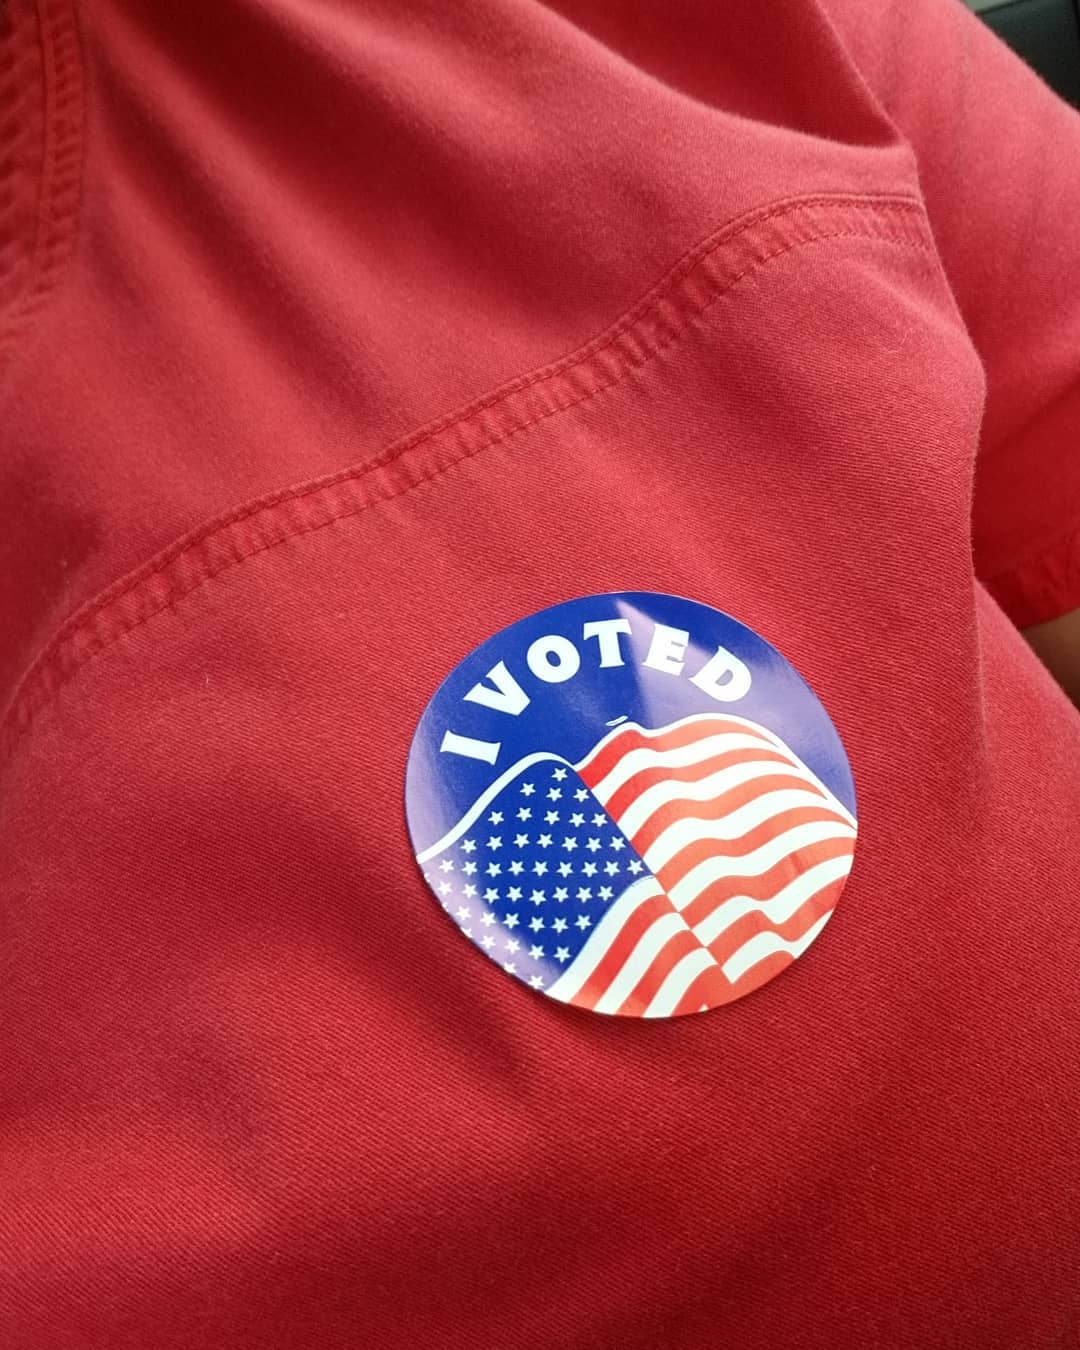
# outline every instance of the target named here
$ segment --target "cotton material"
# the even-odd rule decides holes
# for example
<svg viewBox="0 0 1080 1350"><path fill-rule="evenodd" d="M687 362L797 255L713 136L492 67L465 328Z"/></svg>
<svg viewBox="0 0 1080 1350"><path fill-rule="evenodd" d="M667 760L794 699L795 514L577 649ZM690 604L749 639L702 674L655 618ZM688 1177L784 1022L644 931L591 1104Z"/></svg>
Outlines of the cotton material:
<svg viewBox="0 0 1080 1350"><path fill-rule="evenodd" d="M1080 606L1080 119L955 0L763 0L759 5L281 0L172 5L128 0L9 0L0 67L0 511L0 1343L8 1350L668 1348L1070 1347L1080 1342L1080 718L1016 631ZM814 689L844 741L859 797L859 848L840 907L813 949L758 992L703 1016L647 1024L564 1009L518 986L455 934L414 865L402 807L405 756L417 721L440 680L477 644L526 613L614 589L684 595L733 615L783 652Z"/></svg>

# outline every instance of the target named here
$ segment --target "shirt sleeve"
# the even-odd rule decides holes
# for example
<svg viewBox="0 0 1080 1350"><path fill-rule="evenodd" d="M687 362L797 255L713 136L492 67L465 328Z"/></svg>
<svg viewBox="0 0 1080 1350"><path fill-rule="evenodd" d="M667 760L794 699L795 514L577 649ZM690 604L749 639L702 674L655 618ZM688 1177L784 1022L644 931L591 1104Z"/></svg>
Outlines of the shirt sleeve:
<svg viewBox="0 0 1080 1350"><path fill-rule="evenodd" d="M987 397L973 497L973 549L977 575L1016 624L1022 627L1052 619L1080 605L1080 116L957 0L821 0L871 92L914 152L926 208L946 274L986 373Z"/></svg>

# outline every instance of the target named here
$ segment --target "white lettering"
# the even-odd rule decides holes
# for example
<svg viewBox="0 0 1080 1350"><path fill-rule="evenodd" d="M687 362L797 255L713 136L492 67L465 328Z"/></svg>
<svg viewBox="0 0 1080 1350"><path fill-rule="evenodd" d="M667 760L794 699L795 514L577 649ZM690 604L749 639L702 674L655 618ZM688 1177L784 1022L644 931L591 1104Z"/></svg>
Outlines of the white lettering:
<svg viewBox="0 0 1080 1350"><path fill-rule="evenodd" d="M501 746L499 742L492 743L472 738L447 730L440 746L440 751L480 760L495 765Z"/></svg>
<svg viewBox="0 0 1080 1350"><path fill-rule="evenodd" d="M497 687L493 690L480 683L476 684L469 692L464 695L465 700L479 704L495 711L517 717L529 705L530 699L516 679L509 671L504 660L500 662L490 670L485 678L491 681Z"/></svg>
<svg viewBox="0 0 1080 1350"><path fill-rule="evenodd" d="M618 634L623 633L628 635L632 632L630 622L625 617L585 623L583 627L583 638L597 637L598 641L601 667L623 666L624 662L621 654Z"/></svg>
<svg viewBox="0 0 1080 1350"><path fill-rule="evenodd" d="M691 679L692 683L716 701L731 702L743 698L751 687L751 674L747 665L724 648L720 646L717 651Z"/></svg>
<svg viewBox="0 0 1080 1350"><path fill-rule="evenodd" d="M644 661L644 665L672 675L679 675L683 668L685 651L690 639L689 632L656 623L648 654Z"/></svg>
<svg viewBox="0 0 1080 1350"><path fill-rule="evenodd" d="M526 657L528 667L537 678L549 683L561 683L573 677L580 668L580 656L574 644L564 637L556 635L548 635L538 639L530 645Z"/></svg>

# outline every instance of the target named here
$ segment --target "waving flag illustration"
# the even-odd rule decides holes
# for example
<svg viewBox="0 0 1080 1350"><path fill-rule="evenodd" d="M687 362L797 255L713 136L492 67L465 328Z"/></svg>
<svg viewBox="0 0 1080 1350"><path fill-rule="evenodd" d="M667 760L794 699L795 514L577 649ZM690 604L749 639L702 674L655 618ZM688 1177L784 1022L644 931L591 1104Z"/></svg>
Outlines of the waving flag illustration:
<svg viewBox="0 0 1080 1350"><path fill-rule="evenodd" d="M656 1017L695 1012L744 995L801 954L827 923L852 864L857 825L849 810L776 734L753 720L725 713L700 713L652 729L628 720L613 728L577 764L545 751L526 754L499 776L440 840L417 855L427 881L463 933L512 974L554 998L602 1013Z"/></svg>

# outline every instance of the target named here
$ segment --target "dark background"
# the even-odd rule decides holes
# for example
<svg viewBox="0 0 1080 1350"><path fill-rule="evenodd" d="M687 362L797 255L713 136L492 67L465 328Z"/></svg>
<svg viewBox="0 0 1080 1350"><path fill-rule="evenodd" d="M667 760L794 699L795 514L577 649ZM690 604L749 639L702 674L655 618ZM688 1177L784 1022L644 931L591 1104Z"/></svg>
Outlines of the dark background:
<svg viewBox="0 0 1080 1350"><path fill-rule="evenodd" d="M1050 86L1074 106L1080 107L1080 17L1077 0L964 0L968 7L974 11L1016 52L1034 68Z"/></svg>

